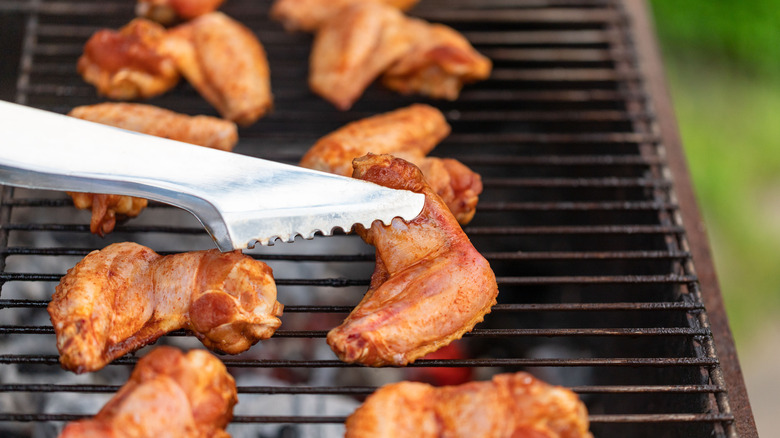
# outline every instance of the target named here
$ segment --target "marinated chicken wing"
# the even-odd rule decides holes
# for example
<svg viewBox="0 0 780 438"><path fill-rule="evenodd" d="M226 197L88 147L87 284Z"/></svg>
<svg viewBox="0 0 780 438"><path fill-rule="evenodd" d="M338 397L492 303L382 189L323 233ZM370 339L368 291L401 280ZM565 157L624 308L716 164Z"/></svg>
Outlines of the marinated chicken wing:
<svg viewBox="0 0 780 438"><path fill-rule="evenodd" d="M236 127L234 123L213 117L184 115L149 105L124 103L105 103L96 105L76 107L68 115L78 118L156 136L213 148L230 151L238 140ZM91 232L102 236L113 231L117 221L136 216L147 206L147 200L141 198L119 195L68 192L78 209L92 209L90 228Z"/></svg>
<svg viewBox="0 0 780 438"><path fill-rule="evenodd" d="M318 94L342 110L348 110L371 83L396 60L408 50L409 43L403 33L401 24L405 19L402 13L395 8L382 6L378 3L369 2L352 4L340 10L339 14L324 23L315 36L310 57L310 69L309 84L312 91Z"/></svg>
<svg viewBox="0 0 780 438"><path fill-rule="evenodd" d="M119 31L104 29L93 34L85 45L83 54L78 61L77 70L87 82L95 86L100 93L112 99L127 100L152 97L164 93L176 85L180 77L178 70L173 60L161 53L159 47L165 39L166 30L158 24L145 19L135 19Z"/></svg>
<svg viewBox="0 0 780 438"><path fill-rule="evenodd" d="M171 24L179 20L190 20L202 15L215 11L225 0L138 0L136 7L136 15L147 18L166 25Z"/></svg>
<svg viewBox="0 0 780 438"><path fill-rule="evenodd" d="M407 19L404 31L414 42L410 50L397 60L382 76L382 83L387 87L403 94L415 93L437 98L456 100L464 84L487 79L490 75L492 67L491 61L477 52L462 35L450 27L439 24L432 24L416 19Z"/></svg>
<svg viewBox="0 0 780 438"><path fill-rule="evenodd" d="M202 350L194 350L184 354L172 347L158 347L139 360L128 381L93 418L70 423L63 430L59 438L131 438L185 437L198 438L230 438L225 429L233 415L233 408L238 401L235 382L219 359Z"/></svg>
<svg viewBox="0 0 780 438"><path fill-rule="evenodd" d="M279 326L283 307L276 299L276 289L271 270L267 265L237 251L222 254L216 250L182 253L163 257L146 247L134 243L127 242L110 245L102 250L91 252L62 278L48 307L56 336L62 367L79 373L98 370L116 358L150 343L171 331L184 328L191 330L208 348L232 354L244 351L259 340L269 338Z"/></svg>
<svg viewBox="0 0 780 438"><path fill-rule="evenodd" d="M276 0L271 9L270 14L276 20L281 22L288 31L301 31L312 32L316 30L325 22L337 14L344 7L361 1L366 2L371 1L386 4L404 11L412 8L420 0Z"/></svg>
<svg viewBox="0 0 780 438"><path fill-rule="evenodd" d="M192 116L178 113L150 105L126 103L103 103L94 105L77 107L70 111L69 116L133 131L201 146L227 151L231 151L238 140L237 128L235 123L214 117L200 115Z"/></svg>
<svg viewBox="0 0 780 438"><path fill-rule="evenodd" d="M487 78L492 68L491 62L474 50L464 37L451 28L407 17L394 8L377 2L365 3L355 3L342 8L338 13L324 22L317 31L311 53L309 83L311 90L343 110L349 109L365 90L379 75L384 73L384 83L393 89L405 93L415 92L438 98L456 99L463 84Z"/></svg>
<svg viewBox="0 0 780 438"><path fill-rule="evenodd" d="M130 218L138 216L149 203L146 199L122 195L102 194L75 192L67 192L71 197L76 208L84 210L91 210L90 231L94 234L103 236L113 231L117 222Z"/></svg>
<svg viewBox="0 0 780 438"><path fill-rule="evenodd" d="M244 126L250 125L272 108L269 68L264 48L252 32L240 23L219 12L212 12L176 27L170 30L162 51L174 59L178 68L192 86L226 118Z"/></svg>
<svg viewBox="0 0 780 438"><path fill-rule="evenodd" d="M386 437L431 438L591 438L586 408L574 392L561 387L548 385L526 373L495 375L491 382L472 382L458 386L434 387L424 383L402 382L384 386L371 395L346 421L346 438L379 438Z"/></svg>
<svg viewBox="0 0 780 438"><path fill-rule="evenodd" d="M449 134L450 128L440 111L428 105L416 104L408 107L353 122L322 138L306 153L299 164L304 167L347 176L352 176L352 160L370 152L376 154L391 154L411 162L421 169L429 185L445 202L461 224L467 224L474 216L479 195L482 191L481 176L456 160L431 157L425 157L441 140Z"/></svg>
<svg viewBox="0 0 780 438"><path fill-rule="evenodd" d="M405 365L459 338L481 321L495 303L498 290L494 274L485 258L478 253L441 199L430 189L418 168L403 160L386 155L369 155L354 160L353 177L392 188L409 190L426 195L421 215L408 223L396 218L389 226L375 222L370 229L356 228L361 237L376 248L376 266L369 289L364 297L342 324L328 333L327 342L342 361L370 366Z"/></svg>

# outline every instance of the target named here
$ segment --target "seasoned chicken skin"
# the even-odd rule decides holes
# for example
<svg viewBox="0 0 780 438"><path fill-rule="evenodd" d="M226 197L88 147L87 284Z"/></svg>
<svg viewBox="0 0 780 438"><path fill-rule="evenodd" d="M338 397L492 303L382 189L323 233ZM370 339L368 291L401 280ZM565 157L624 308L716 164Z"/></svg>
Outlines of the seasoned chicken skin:
<svg viewBox="0 0 780 438"><path fill-rule="evenodd" d="M111 244L102 250L91 252L62 278L48 307L56 336L62 367L79 373L98 370L116 358L151 343L168 332L184 328L191 330L208 348L232 354L243 352L259 340L269 338L279 326L283 307L276 299L276 289L271 270L267 265L237 251L222 254L216 250L182 253L163 257L146 247L130 242Z"/></svg>
<svg viewBox="0 0 780 438"><path fill-rule="evenodd" d="M432 438L591 438L586 408L575 393L565 388L549 385L526 373L519 372L515 374L503 374L494 376L491 382L472 382L457 386L435 387L423 383L411 382L401 382L384 386L371 395L346 421L346 438L380 438L387 437Z"/></svg>
<svg viewBox="0 0 780 438"><path fill-rule="evenodd" d="M471 83L486 79L490 76L492 65L491 61L477 52L461 34L448 26L428 23L422 20L409 18L405 23L404 32L413 42L410 49L382 75L382 83L387 87L403 94L420 94L435 98L456 100L464 84Z"/></svg>
<svg viewBox="0 0 780 438"><path fill-rule="evenodd" d="M136 7L136 15L147 18L166 25L171 24L179 20L190 20L202 15L215 11L225 0L138 0Z"/></svg>
<svg viewBox="0 0 780 438"><path fill-rule="evenodd" d="M374 2L386 4L404 11L412 8L420 0L275 0L270 12L272 18L281 22L287 31L301 31L312 32L316 30L325 22L337 14L343 7L360 2Z"/></svg>
<svg viewBox="0 0 780 438"><path fill-rule="evenodd" d="M200 94L225 118L244 126L251 124L271 109L270 73L264 48L252 32L243 25L219 12L211 12L167 31L158 24L146 19L135 19L118 33L108 30L100 30L87 41L84 54L79 60L79 71L86 81L96 86L100 92L114 99L125 100L150 97L167 91L177 83L181 73Z"/></svg>
<svg viewBox="0 0 780 438"><path fill-rule="evenodd" d="M214 106L223 117L244 126L250 125L272 108L272 99L269 66L264 48L252 32L240 23L219 12L212 12L180 25L170 30L162 51L175 60L177 67L192 86L210 103Z"/></svg>
<svg viewBox="0 0 780 438"><path fill-rule="evenodd" d="M147 134L225 151L231 151L238 140L237 128L235 123L214 117L200 115L192 116L178 113L151 105L127 103L102 103L94 105L76 107L70 111L68 115L77 118Z"/></svg>
<svg viewBox="0 0 780 438"><path fill-rule="evenodd" d="M83 55L78 59L77 70L87 82L95 86L99 93L112 99L127 100L152 97L164 93L176 85L181 77L174 61L158 50L165 39L166 31L160 24L144 19L135 19L118 31L103 29L92 35L85 45Z"/></svg>
<svg viewBox="0 0 780 438"><path fill-rule="evenodd" d="M380 74L384 74L384 83L393 89L405 93L419 93L436 98L456 99L464 84L488 78L493 64L473 48L464 37L451 28L438 24L432 24L403 15L398 9L376 2L360 2L345 6L318 28L310 57L310 70L309 83L311 90L343 110L349 109L365 90Z"/></svg>
<svg viewBox="0 0 780 438"><path fill-rule="evenodd" d="M205 116L189 116L149 105L125 103L103 103L95 105L75 107L68 115L78 118L156 136L227 151L231 151L238 139L236 127L234 123L213 117ZM113 231L117 221L136 216L149 204L146 199L120 195L69 192L76 207L80 209L92 209L90 228L91 232L102 236Z"/></svg>
<svg viewBox="0 0 780 438"><path fill-rule="evenodd" d="M172 347L158 347L139 360L128 381L98 413L95 417L70 423L62 431L60 438L147 438L170 437L207 438L230 438L225 429L233 415L233 408L238 401L235 382L219 359L204 350L193 350L186 354Z"/></svg>
<svg viewBox="0 0 780 438"><path fill-rule="evenodd" d="M390 154L404 159L418 166L433 190L441 197L461 224L467 224L474 216L479 195L482 191L481 176L458 161L426 156L450 131L450 127L439 110L427 105L417 104L405 108L355 121L321 138L302 158L300 166L347 176L352 176L352 160L370 152L376 154Z"/></svg>
<svg viewBox="0 0 780 438"><path fill-rule="evenodd" d="M72 199L75 207L84 210L91 210L90 231L94 234L104 236L114 230L117 222L130 218L138 216L146 207L148 203L147 199L123 195L101 194L78 192L67 192Z"/></svg>
<svg viewBox="0 0 780 438"><path fill-rule="evenodd" d="M406 17L397 9L372 2L352 4L340 10L339 14L324 23L315 36L310 57L310 67L309 84L311 90L324 98L341 110L348 110L375 79L408 50L409 44L401 26Z"/></svg>
<svg viewBox="0 0 780 438"><path fill-rule="evenodd" d="M376 222L369 230L357 225L356 230L364 240L376 248L376 265L368 292L342 324L328 333L327 342L342 361L370 366L405 365L459 338L481 321L495 303L498 290L495 276L488 263L475 249L445 204L426 183L419 169L404 160L387 155L369 155L354 160L353 177L392 188L409 190L426 195L422 212L409 223L397 218L388 226Z"/></svg>

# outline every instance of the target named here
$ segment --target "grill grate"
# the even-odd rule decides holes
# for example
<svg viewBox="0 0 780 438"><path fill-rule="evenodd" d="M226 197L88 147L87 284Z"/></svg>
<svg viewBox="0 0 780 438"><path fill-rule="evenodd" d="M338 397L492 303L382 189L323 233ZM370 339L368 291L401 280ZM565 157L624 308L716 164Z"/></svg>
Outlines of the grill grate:
<svg viewBox="0 0 780 438"><path fill-rule="evenodd" d="M354 236L341 235L250 251L274 269L281 302L286 304L282 330L241 356L221 357L239 381L239 403L230 432L235 436L338 436L343 421L360 399L385 382L419 377L424 373L463 372L478 380L497 372L527 370L552 383L571 387L587 403L595 436L757 436L734 355L719 357L714 348L733 352L705 244L689 246L689 236L699 239L698 231L685 230L681 217L690 225L689 186L671 180L679 177L679 148L662 128L670 116L653 112L667 103L642 61L652 43L641 3L631 0L424 0L411 14L460 29L496 65L491 80L468 87L457 102L429 101L444 112L454 131L433 153L457 158L483 175L485 188L475 220L464 230L496 270L500 302L482 324L458 343L466 357L420 360L406 369L365 369L336 361L324 341L325 332L344 317L365 291L373 264L371 249ZM59 193L3 188L0 208L0 431L5 436L52 436L60 423L90 415L124 382L137 356L125 356L96 374L77 377L60 370L45 306L60 276L91 250L129 239L164 253L213 247L211 241L195 219L177 209L156 203L103 240L89 234L87 212L76 212L69 200ZM399 96L374 85L350 112L339 112L308 92L306 81L310 36L288 34L266 17L270 1L230 0L222 9L255 31L268 51L276 100L274 113L241 132L237 152L293 164L316 139L350 121L425 99ZM119 28L133 17L132 1L0 0L0 11L16 12L25 25L15 101L59 112L100 101L93 89L78 77L74 67L86 39L99 27ZM187 83L149 103L191 114L215 114ZM181 330L158 341L193 349L200 345ZM692 253L709 274L700 280L693 267Z"/></svg>

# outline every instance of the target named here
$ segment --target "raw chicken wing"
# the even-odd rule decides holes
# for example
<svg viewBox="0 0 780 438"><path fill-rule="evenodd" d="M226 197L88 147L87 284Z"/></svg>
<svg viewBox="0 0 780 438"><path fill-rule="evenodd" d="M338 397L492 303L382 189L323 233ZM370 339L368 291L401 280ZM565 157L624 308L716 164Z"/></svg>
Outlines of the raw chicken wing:
<svg viewBox="0 0 780 438"><path fill-rule="evenodd" d="M168 332L184 328L191 330L208 348L235 355L246 350L259 340L269 338L279 326L283 307L276 299L276 288L271 270L267 265L237 251L224 253L214 250L183 253L163 257L146 247L130 242L111 244L102 250L91 252L62 278L48 307L55 332L62 367L79 373L98 370L116 358L151 343Z"/></svg>
<svg viewBox="0 0 780 438"><path fill-rule="evenodd" d="M235 123L208 116L190 116L143 104L117 103L104 103L95 105L76 107L68 115L78 118L156 136L213 148L231 151L238 139ZM136 216L147 206L147 199L118 195L68 192L76 207L82 209L92 209L90 228L91 232L102 236L113 231L117 221Z"/></svg>
<svg viewBox="0 0 780 438"><path fill-rule="evenodd" d="M422 20L407 17L394 8L377 2L349 4L318 27L311 54L309 83L311 90L343 110L349 109L365 90L380 74L384 74L383 82L392 89L404 93L419 93L436 98L456 99L464 83L485 79L489 76L492 66L490 60L479 54L462 35L447 26L429 23Z"/></svg>
<svg viewBox="0 0 780 438"><path fill-rule="evenodd" d="M370 366L405 365L459 338L481 321L495 303L498 290L495 276L488 263L475 249L444 203L428 186L419 169L404 160L387 155L368 155L355 160L353 177L392 188L409 190L425 194L425 204L419 216L408 223L396 218L388 227L376 221L369 230L357 225L357 231L364 240L376 248L376 265L368 292L342 324L328 333L327 342L342 361Z"/></svg>
<svg viewBox="0 0 780 438"><path fill-rule="evenodd" d="M233 415L233 408L238 401L235 382L219 359L202 350L194 350L184 354L172 347L158 347L139 360L128 381L98 413L95 417L70 423L63 430L59 438L148 438L171 437L206 438L230 438L225 429Z"/></svg>
<svg viewBox="0 0 780 438"><path fill-rule="evenodd" d="M145 17L163 24L171 24L179 20L190 20L199 16L215 11L225 0L138 0L136 7L136 13L138 16Z"/></svg>
<svg viewBox="0 0 780 438"><path fill-rule="evenodd" d="M425 157L441 140L449 134L450 128L440 111L428 105L416 104L408 107L356 121L320 139L304 156L299 165L304 167L347 176L352 175L352 160L370 152L376 154L390 154L404 159L420 167L429 185L445 202L461 224L469 223L475 213L479 195L482 190L481 177L457 160L432 157Z"/></svg>
<svg viewBox="0 0 780 438"><path fill-rule="evenodd" d="M281 22L288 31L299 31L314 32L325 22L337 14L344 7L355 3L372 1L389 5L404 11L412 8L420 0L276 0L271 9L270 14L276 20Z"/></svg>
<svg viewBox="0 0 780 438"><path fill-rule="evenodd" d="M210 103L214 106L223 117L244 126L250 125L272 108L272 98L270 86L270 72L264 48L252 32L240 23L219 12L212 12L176 27L170 30L162 51L174 59L178 68L192 86Z"/></svg>
<svg viewBox="0 0 780 438"><path fill-rule="evenodd" d="M408 50L409 43L401 31L401 24L405 19L402 13L395 8L383 6L378 3L368 2L352 4L340 10L339 14L324 23L315 36L310 57L310 70L309 83L311 90L324 98L341 110L348 110L371 83L396 60Z"/></svg>
<svg viewBox="0 0 780 438"><path fill-rule="evenodd" d="M464 84L487 79L491 73L492 65L491 61L477 52L462 35L450 27L439 24L431 24L421 20L411 18L406 21L405 34L414 40L412 48L401 57L383 74L382 81L385 86L403 94L415 93L437 98L456 100Z"/></svg>
<svg viewBox="0 0 780 438"><path fill-rule="evenodd" d="M180 78L178 70L172 59L159 52L159 47L165 39L166 30L158 24L145 19L135 19L119 31L104 29L93 34L85 45L83 55L78 59L77 70L87 82L95 86L100 93L112 99L127 100L152 97L164 93L176 85Z"/></svg>
<svg viewBox="0 0 780 438"><path fill-rule="evenodd" d="M491 382L472 382L457 386L434 387L427 384L414 382L402 382L384 386L371 395L346 421L346 438L389 438L393 437L426 438L591 438L586 408L575 393L565 388L549 385L526 373L519 372L515 374L503 374L494 376Z"/></svg>
<svg viewBox="0 0 780 438"><path fill-rule="evenodd" d="M104 103L95 105L75 107L68 115L77 118L147 134L225 151L231 151L238 140L237 128L235 123L214 117L200 115L192 116L178 113L150 105L126 103Z"/></svg>
<svg viewBox="0 0 780 438"><path fill-rule="evenodd" d="M146 199L123 195L103 194L76 192L67 192L71 197L76 208L84 210L91 210L90 231L94 234L102 236L112 232L116 225L117 221L122 221L126 219L138 216L149 203Z"/></svg>

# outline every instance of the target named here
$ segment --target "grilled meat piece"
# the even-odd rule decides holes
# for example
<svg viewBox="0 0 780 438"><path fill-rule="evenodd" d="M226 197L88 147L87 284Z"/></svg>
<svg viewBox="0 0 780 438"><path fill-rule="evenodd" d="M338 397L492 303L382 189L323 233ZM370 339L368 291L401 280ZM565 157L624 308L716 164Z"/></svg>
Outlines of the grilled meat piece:
<svg viewBox="0 0 780 438"><path fill-rule="evenodd" d="M231 151L238 139L236 125L231 122L208 116L190 116L143 104L119 103L105 103L96 105L75 107L68 115L78 118L156 136L227 151ZM90 228L91 232L102 236L113 231L117 221L136 216L147 206L147 200L130 196L101 194L68 192L78 209L92 209Z"/></svg>
<svg viewBox="0 0 780 438"><path fill-rule="evenodd" d="M405 16L395 8L376 2L350 4L340 9L338 13L326 21L318 28L311 53L309 84L312 91L318 94L342 110L349 109L371 83L384 72L384 84L402 93L419 93L436 98L456 99L463 84L488 78L492 67L490 60L479 54L462 35L448 27Z"/></svg>
<svg viewBox="0 0 780 438"><path fill-rule="evenodd" d="M84 210L91 210L90 231L94 234L104 236L113 231L118 221L122 221L126 219L138 216L148 204L147 199L123 195L101 194L77 192L67 192L72 199L75 207Z"/></svg>
<svg viewBox="0 0 780 438"><path fill-rule="evenodd" d="M144 246L129 242L110 245L102 250L91 252L62 278L48 307L55 332L62 366L78 373L98 370L116 358L151 343L168 332L184 328L191 330L208 348L235 355L246 350L259 340L269 338L279 326L283 307L276 299L276 288L271 270L267 265L237 251L222 253L216 250L200 251L161 256Z"/></svg>
<svg viewBox="0 0 780 438"><path fill-rule="evenodd" d="M164 93L176 85L181 77L173 60L161 53L159 48L165 39L166 31L160 24L144 19L135 19L118 31L103 29L92 35L85 45L83 54L78 61L77 68L84 80L96 87L99 93L113 99L126 100L151 97Z"/></svg>
<svg viewBox="0 0 780 438"><path fill-rule="evenodd" d="M588 431L589 424L586 409L575 393L565 388L549 385L524 372L513 374L503 374L494 376L491 382L472 382L457 386L449 386L436 388L427 384L414 382L402 382L384 386L371 395L346 421L346 438L379 438L386 437L433 438L438 437L461 438L593 438Z"/></svg>
<svg viewBox="0 0 780 438"><path fill-rule="evenodd" d="M355 3L371 1L386 4L404 11L412 8L420 0L275 0L270 12L272 18L282 23L287 31L299 31L314 32L325 22L337 14L344 7Z"/></svg>
<svg viewBox="0 0 780 438"><path fill-rule="evenodd" d="M450 128L440 111L428 105L416 104L405 108L355 121L321 138L302 158L300 166L347 176L352 176L352 160L370 152L376 154L390 154L404 159L418 166L433 190L441 197L461 224L467 224L474 216L479 195L482 191L481 176L456 160L425 156L449 133Z"/></svg>
<svg viewBox="0 0 780 438"><path fill-rule="evenodd" d="M223 117L244 126L250 125L270 110L272 106L272 96L270 86L270 73L265 50L259 41L250 30L238 22L219 12L212 12L171 29L168 34L162 51L174 59L178 68L191 85L210 103L214 106Z"/></svg>
<svg viewBox="0 0 780 438"><path fill-rule="evenodd" d="M163 24L168 25L180 20L190 20L202 15L215 11L225 0L138 0L136 7L136 15L150 19Z"/></svg>
<svg viewBox="0 0 780 438"><path fill-rule="evenodd" d="M405 23L404 33L414 41L411 48L388 69L383 73L382 80L383 85L402 94L421 94L434 98L456 100L464 84L487 79L490 75L492 68L491 61L477 52L461 34L448 26L428 23L422 20L409 18Z"/></svg>
<svg viewBox="0 0 780 438"><path fill-rule="evenodd" d="M328 333L327 342L342 361L370 366L405 365L459 338L481 321L495 303L498 290L495 276L488 263L475 249L445 204L426 183L419 169L404 160L387 155L369 155L354 160L353 177L392 188L409 190L426 195L425 205L419 216L408 223L396 218L389 226L375 222L369 230L357 225L357 231L364 241L376 247L376 265L368 292L342 324Z"/></svg>
<svg viewBox="0 0 780 438"><path fill-rule="evenodd" d="M394 62L408 50L409 42L402 32L401 24L405 19L402 13L395 8L382 6L378 3L369 2L352 4L340 10L338 14L323 24L315 36L310 57L310 68L309 85L312 91L323 97L341 110L348 110L371 83Z"/></svg>
<svg viewBox="0 0 780 438"><path fill-rule="evenodd" d="M233 408L238 401L235 382L219 359L202 350L193 350L185 355L173 347L158 347L139 360L128 381L98 413L95 417L70 423L63 430L59 438L93 437L97 438L148 437L230 438L225 429L233 415Z"/></svg>
<svg viewBox="0 0 780 438"><path fill-rule="evenodd" d="M231 151L238 140L237 128L235 123L214 117L200 115L192 116L178 113L150 105L126 103L104 103L93 105L76 107L67 114L77 118L147 134L225 151Z"/></svg>

